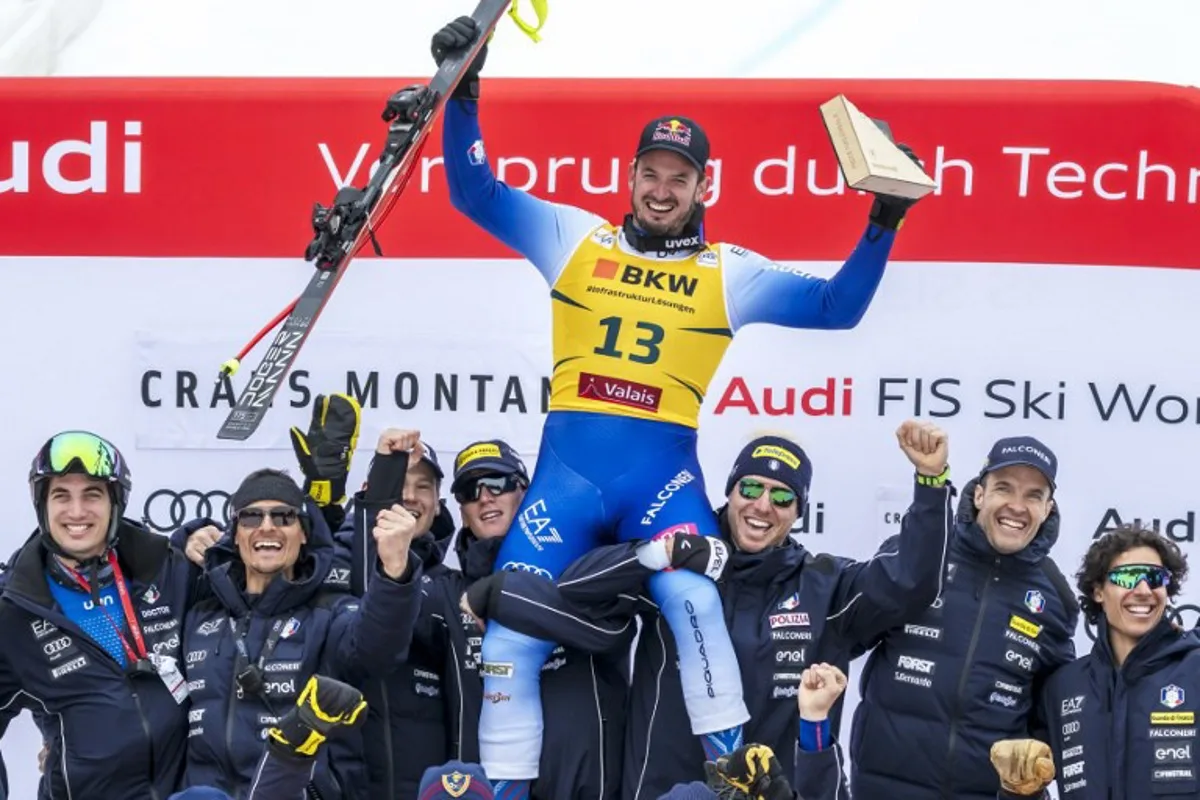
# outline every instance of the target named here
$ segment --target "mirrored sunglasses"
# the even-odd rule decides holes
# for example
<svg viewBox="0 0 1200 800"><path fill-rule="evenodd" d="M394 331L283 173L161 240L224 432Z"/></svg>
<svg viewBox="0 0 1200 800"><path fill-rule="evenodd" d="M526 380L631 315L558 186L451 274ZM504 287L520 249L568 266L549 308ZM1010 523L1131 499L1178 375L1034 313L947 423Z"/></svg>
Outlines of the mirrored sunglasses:
<svg viewBox="0 0 1200 800"><path fill-rule="evenodd" d="M765 484L756 480L745 478L738 482L738 493L744 498L750 500L757 500L768 490ZM796 500L797 494L789 489L781 487L772 487L769 491L770 502L775 506L781 508L789 508Z"/></svg>
<svg viewBox="0 0 1200 800"><path fill-rule="evenodd" d="M1171 586L1171 573L1164 566L1149 564L1126 564L1110 570L1107 574L1107 578L1110 583L1124 590L1134 590L1138 583L1144 580L1150 590Z"/></svg>

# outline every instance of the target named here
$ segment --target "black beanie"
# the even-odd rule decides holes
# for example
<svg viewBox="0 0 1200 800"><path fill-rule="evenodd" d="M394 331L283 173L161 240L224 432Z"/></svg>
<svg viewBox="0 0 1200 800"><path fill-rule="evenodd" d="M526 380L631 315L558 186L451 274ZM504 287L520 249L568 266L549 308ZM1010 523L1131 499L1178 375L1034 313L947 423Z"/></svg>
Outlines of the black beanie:
<svg viewBox="0 0 1200 800"><path fill-rule="evenodd" d="M281 502L300 510L304 509L305 496L303 491L290 476L277 470L263 469L252 473L245 478L231 499L231 510L233 514L256 502L270 500Z"/></svg>
<svg viewBox="0 0 1200 800"><path fill-rule="evenodd" d="M749 442L739 454L729 475L725 490L726 497L732 492L735 485L741 478L751 475L773 478L784 484L803 499L807 497L812 478L812 467L806 454L796 443L779 436L763 436Z"/></svg>

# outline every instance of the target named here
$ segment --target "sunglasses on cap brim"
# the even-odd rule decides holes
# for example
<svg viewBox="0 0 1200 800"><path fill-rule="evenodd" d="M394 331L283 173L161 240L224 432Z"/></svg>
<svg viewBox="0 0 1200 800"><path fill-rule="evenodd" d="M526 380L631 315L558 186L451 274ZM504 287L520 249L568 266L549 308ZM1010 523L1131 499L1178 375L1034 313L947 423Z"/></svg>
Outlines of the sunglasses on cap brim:
<svg viewBox="0 0 1200 800"><path fill-rule="evenodd" d="M1147 564L1127 564L1111 569L1107 574L1107 582L1124 590L1134 590L1140 582L1145 581L1147 586L1151 590L1171 586L1172 578L1170 571L1161 565Z"/></svg>
<svg viewBox="0 0 1200 800"><path fill-rule="evenodd" d="M738 483L738 491L741 497L750 500L758 500L765 492L769 494L770 502L775 506L781 508L788 508L797 500L796 492L783 487L773 487L768 490L765 484L760 481L748 478L743 478Z"/></svg>

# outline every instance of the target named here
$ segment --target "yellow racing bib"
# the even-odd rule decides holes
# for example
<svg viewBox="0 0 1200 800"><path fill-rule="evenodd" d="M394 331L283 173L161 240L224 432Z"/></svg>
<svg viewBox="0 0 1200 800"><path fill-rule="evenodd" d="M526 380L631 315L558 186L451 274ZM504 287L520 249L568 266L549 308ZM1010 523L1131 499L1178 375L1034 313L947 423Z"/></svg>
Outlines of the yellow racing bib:
<svg viewBox="0 0 1200 800"><path fill-rule="evenodd" d="M699 411L711 380L732 340L719 249L716 243L686 259L669 261L628 254L617 248L618 229L603 224L575 250L552 288L553 368L549 409L586 411L641 418L697 427Z"/></svg>

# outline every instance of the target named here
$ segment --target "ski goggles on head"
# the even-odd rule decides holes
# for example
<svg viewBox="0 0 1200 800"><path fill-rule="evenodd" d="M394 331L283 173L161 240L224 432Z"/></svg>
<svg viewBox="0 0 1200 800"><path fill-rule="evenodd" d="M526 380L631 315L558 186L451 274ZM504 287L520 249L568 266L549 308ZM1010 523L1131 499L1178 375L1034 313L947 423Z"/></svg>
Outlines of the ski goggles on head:
<svg viewBox="0 0 1200 800"><path fill-rule="evenodd" d="M485 489L494 497L515 491L523 486L523 482L517 474L497 475L492 475L485 475L471 479L463 483L459 490L455 492L455 498L461 504L478 500Z"/></svg>
<svg viewBox="0 0 1200 800"><path fill-rule="evenodd" d="M237 512L235 516L237 524L249 529L255 529L261 527L265 519L269 516L274 527L284 527L292 525L299 519L300 513L297 509L287 506L279 506L268 509L257 507L244 508Z"/></svg>
<svg viewBox="0 0 1200 800"><path fill-rule="evenodd" d="M749 478L743 478L738 483L739 494L744 498L750 500L756 500L768 492L770 501L774 506L781 508L788 508L797 500L796 492L783 487L773 487L768 490L765 484L760 481Z"/></svg>
<svg viewBox="0 0 1200 800"><path fill-rule="evenodd" d="M48 441L39 454L34 470L37 475L57 475L72 471L79 471L94 479L103 480L119 480L122 476L121 457L113 445L96 435L81 431L71 431L58 434Z"/></svg>
<svg viewBox="0 0 1200 800"><path fill-rule="evenodd" d="M1169 570L1161 565L1145 564L1128 564L1113 568L1107 574L1107 578L1110 583L1124 590L1134 590L1140 581L1145 581L1148 589L1153 590L1171 585L1172 576Z"/></svg>

